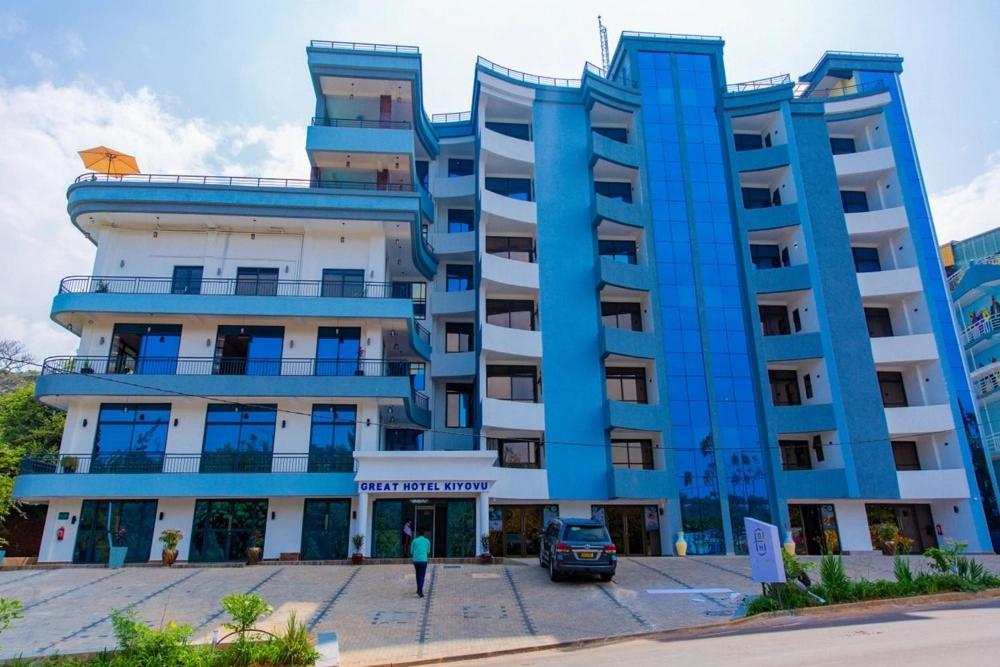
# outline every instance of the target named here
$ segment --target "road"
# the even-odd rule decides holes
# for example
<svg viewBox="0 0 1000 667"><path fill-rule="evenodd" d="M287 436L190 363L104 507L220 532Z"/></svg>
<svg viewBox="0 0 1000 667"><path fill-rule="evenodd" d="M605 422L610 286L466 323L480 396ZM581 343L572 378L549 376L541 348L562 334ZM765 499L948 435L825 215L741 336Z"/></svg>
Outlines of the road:
<svg viewBox="0 0 1000 667"><path fill-rule="evenodd" d="M451 667L467 666L484 667L552 667L569 665L647 667L669 665L696 667L737 664L743 667L878 665L1000 665L1000 600L988 600L930 608L912 608L861 617L818 619L803 617L781 617L768 620L765 627L737 627L698 639L676 640L633 640L591 648L510 655L478 661L449 663Z"/></svg>

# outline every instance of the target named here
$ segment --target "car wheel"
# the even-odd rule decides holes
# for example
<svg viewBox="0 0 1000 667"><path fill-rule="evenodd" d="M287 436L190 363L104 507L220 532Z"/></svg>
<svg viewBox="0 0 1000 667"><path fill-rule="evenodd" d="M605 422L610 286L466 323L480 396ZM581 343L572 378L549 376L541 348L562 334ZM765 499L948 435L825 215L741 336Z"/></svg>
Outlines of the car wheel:
<svg viewBox="0 0 1000 667"><path fill-rule="evenodd" d="M614 573L600 573L600 580L603 582L609 582L613 579Z"/></svg>
<svg viewBox="0 0 1000 667"><path fill-rule="evenodd" d="M554 561L550 555L549 562L549 570L550 580L554 582L561 581L563 575L555 570Z"/></svg>

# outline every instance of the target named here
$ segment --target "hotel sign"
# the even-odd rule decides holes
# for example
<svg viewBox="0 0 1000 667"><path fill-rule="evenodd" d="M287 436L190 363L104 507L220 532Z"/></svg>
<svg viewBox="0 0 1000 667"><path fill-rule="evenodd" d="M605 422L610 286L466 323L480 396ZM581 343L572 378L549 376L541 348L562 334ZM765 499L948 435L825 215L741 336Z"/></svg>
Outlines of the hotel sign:
<svg viewBox="0 0 1000 667"><path fill-rule="evenodd" d="M456 493L460 492L471 493L479 493L489 491L492 481L447 480L409 481L387 481L365 481L359 482L359 492L398 493L426 493L433 492Z"/></svg>
<svg viewBox="0 0 1000 667"><path fill-rule="evenodd" d="M778 530L776 526L747 517L744 518L747 541L748 553L751 569L751 574L754 581L765 583L784 583L786 579L784 568L782 550Z"/></svg>

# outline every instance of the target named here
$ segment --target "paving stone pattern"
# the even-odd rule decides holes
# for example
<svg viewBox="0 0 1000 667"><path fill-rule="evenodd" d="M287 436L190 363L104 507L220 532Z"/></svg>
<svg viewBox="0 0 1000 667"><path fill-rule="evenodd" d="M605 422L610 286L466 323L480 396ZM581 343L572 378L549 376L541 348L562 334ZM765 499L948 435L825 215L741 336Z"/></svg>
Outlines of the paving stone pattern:
<svg viewBox="0 0 1000 667"><path fill-rule="evenodd" d="M535 560L509 560L497 565L430 565L423 599L416 597L414 572L409 565L323 566L268 565L230 568L164 568L136 567L113 571L97 568L0 571L0 596L18 599L26 606L26 616L4 634L0 658L92 651L115 645L109 616L112 609L133 608L145 622L158 626L172 620L194 626L196 641L210 641L213 631L225 634L220 598L234 592L259 592L276 608L262 626L273 630L283 625L292 612L314 632L338 632L343 665L352 666L509 649L593 637L600 637L725 622L738 610L743 595L758 593L761 587L750 579L747 558L698 556L683 558L622 558L614 581L607 584L585 578L552 584ZM849 576L892 579L893 559L877 555L855 555L844 557ZM725 593L691 592L650 594L649 589L710 589L728 589ZM977 556L991 571L1000 572L1000 556ZM915 566L925 559L914 557Z"/></svg>

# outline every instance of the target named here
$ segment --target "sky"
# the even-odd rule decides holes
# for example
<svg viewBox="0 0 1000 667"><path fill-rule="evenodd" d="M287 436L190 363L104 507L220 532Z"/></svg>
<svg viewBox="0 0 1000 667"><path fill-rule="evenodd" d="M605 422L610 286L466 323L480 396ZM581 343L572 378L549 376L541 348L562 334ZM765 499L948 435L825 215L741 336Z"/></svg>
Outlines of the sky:
<svg viewBox="0 0 1000 667"><path fill-rule="evenodd" d="M635 0L625 5L587 0L486 3L467 0L278 2L252 0L88 2L0 0L0 258L8 288L0 292L0 337L24 340L35 357L74 353L78 340L49 320L49 308L62 276L90 274L95 249L71 224L65 211L65 188L83 170L75 151L102 143L137 156L143 172L308 177L304 130L315 107L304 52L310 38L415 45L421 47L427 113L469 110L476 55L533 74L578 78L586 61L601 62L596 16L602 13L613 51L621 30L719 35L724 37L727 78L731 83L789 72L795 78L809 71L825 49L894 52L904 55L904 89L940 241L964 238L1000 225L1000 86L998 82L1000 1L878 0L746 2Z"/></svg>

